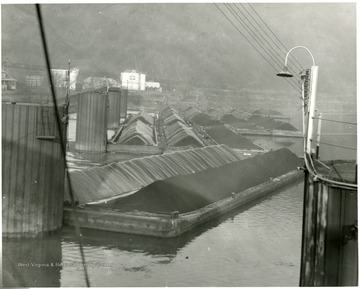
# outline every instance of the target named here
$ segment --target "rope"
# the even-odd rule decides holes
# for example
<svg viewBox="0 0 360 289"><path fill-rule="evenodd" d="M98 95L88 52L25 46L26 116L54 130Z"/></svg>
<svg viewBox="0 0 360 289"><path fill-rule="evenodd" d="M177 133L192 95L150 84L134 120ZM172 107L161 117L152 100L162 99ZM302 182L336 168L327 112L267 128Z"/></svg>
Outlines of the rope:
<svg viewBox="0 0 360 289"><path fill-rule="evenodd" d="M70 194L75 221L75 227L76 235L78 239L80 252L84 271L86 284L90 288L90 283L86 266L84 253L81 238L81 234L78 221L78 216L76 211L75 202L74 196L72 188L66 160L66 152L65 143L63 137L63 132L61 127L61 123L59 117L59 113L58 109L56 96L52 78L50 61L49 57L45 33L43 25L43 21L40 6L39 4L35 4L36 8L38 21L40 30L45 57L47 70L50 83L51 91L52 98L53 98L56 123L57 128L59 133L61 152L63 157L63 159L65 166L66 175L68 179L69 194Z"/></svg>

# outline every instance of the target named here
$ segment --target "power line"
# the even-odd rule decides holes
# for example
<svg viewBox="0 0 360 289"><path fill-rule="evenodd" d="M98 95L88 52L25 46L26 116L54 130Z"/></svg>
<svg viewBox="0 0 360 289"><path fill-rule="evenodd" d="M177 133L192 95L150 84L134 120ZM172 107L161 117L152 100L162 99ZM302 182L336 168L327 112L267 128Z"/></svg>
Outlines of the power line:
<svg viewBox="0 0 360 289"><path fill-rule="evenodd" d="M264 48L263 43L257 36L241 18L237 12L232 8L231 4L223 3L243 27L255 41L267 54L273 61L279 65L279 68L282 68L282 62L280 61L276 58L274 56L268 49Z"/></svg>
<svg viewBox="0 0 360 289"><path fill-rule="evenodd" d="M268 34L263 28L260 24L246 8L244 4L240 3L240 4L243 8L250 16L253 20L263 32L277 48L281 51L282 51L282 48L274 41L272 37L268 35ZM291 62L295 65L298 70L303 70L303 68L300 64L296 64L291 60L293 59L289 59L289 62ZM285 56L287 52L287 51L282 56L278 53L277 53L283 60ZM271 44L269 44L272 48L273 49L275 50ZM272 31L271 32L274 34ZM265 37L264 38L265 40Z"/></svg>
<svg viewBox="0 0 360 289"><path fill-rule="evenodd" d="M285 50L286 51L285 53L289 52L288 51L288 49L281 41L272 30L266 23L263 19L256 11L254 7L249 3L248 4L250 7L255 13L262 22L274 36ZM296 58L292 56L294 59L303 70L303 68L301 64L300 64Z"/></svg>
<svg viewBox="0 0 360 289"><path fill-rule="evenodd" d="M256 47L239 29L233 22L219 7L215 2L214 4L215 6L221 13L234 27L248 42L264 59L275 71L279 71L277 69ZM300 93L302 92L300 91L299 91L297 87L296 87L290 82L286 79L291 86Z"/></svg>
<svg viewBox="0 0 360 289"><path fill-rule="evenodd" d="M262 44L256 39L255 39L254 35L249 32L249 30L252 31L248 27L245 22L242 22L241 18L231 6L230 4L224 4L230 12L238 21L252 37L257 43L267 54L273 61L278 62L280 68L282 68L282 62L275 59L274 58ZM287 81L290 83L291 83L289 78L285 80ZM294 81L297 82L294 79L291 79L293 83ZM300 94L302 92L297 89ZM277 71L278 73L278 69L274 69ZM296 82L295 85L296 87Z"/></svg>
<svg viewBox="0 0 360 289"><path fill-rule="evenodd" d="M283 65L283 62L284 58L275 50L272 48L270 44L265 38L259 31L255 25L253 25L249 19L236 3L232 4L235 6L238 11L242 14L243 18L245 18L251 27L256 31L259 36L260 37L256 36L255 32L244 22L245 25L250 29L253 34L262 44L265 50L266 45L267 43L269 48L270 48L269 51L274 57L279 64L280 62L280 69ZM239 17L239 18L241 17L237 14ZM265 40L266 44L264 43ZM259 38L261 37L262 39ZM276 53L277 55L274 54Z"/></svg>
<svg viewBox="0 0 360 289"><path fill-rule="evenodd" d="M278 72L278 69L274 67L274 66L253 44L243 33L239 31L238 27L227 17L223 11L221 11L225 16L234 26L247 41L255 48L257 52L259 52L268 63L273 67L276 72ZM300 93L302 92L300 91L286 78L286 81L296 90ZM233 16L236 18L236 17L232 11L226 6ZM265 51L266 53L266 50Z"/></svg>
<svg viewBox="0 0 360 289"><path fill-rule="evenodd" d="M249 29L250 30L256 42L269 54L270 52L273 57L271 58L281 65L278 67L282 68L283 66L283 61L285 57L281 56L275 49L273 49L269 42L266 39L259 31L251 22L248 18L235 3L234 5L237 9L242 15L256 31L262 39L264 39L269 46L270 48L269 50L266 46L266 45L256 34L246 23L245 21L242 21L240 16L236 12L232 7L232 9L236 14L238 18L238 21L244 24L248 30L247 30L250 35ZM290 79L296 84L294 85L298 85L298 84L294 78ZM295 76L297 73L293 72ZM230 3L228 5L231 7ZM274 54L276 53L277 55Z"/></svg>

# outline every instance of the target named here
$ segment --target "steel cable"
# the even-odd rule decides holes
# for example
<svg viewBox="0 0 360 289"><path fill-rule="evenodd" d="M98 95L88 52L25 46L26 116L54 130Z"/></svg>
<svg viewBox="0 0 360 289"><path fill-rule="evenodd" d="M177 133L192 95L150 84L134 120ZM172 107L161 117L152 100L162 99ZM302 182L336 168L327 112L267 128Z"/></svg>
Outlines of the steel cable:
<svg viewBox="0 0 360 289"><path fill-rule="evenodd" d="M331 122L340 123L353 125L357 125L357 123L351 122L342 121L334 120L323 118L314 117L313 119L321 120Z"/></svg>
<svg viewBox="0 0 360 289"><path fill-rule="evenodd" d="M85 257L84 253L81 239L81 235L75 203L74 195L73 192L67 164L66 159L66 152L65 143L63 137L63 131L61 127L61 124L55 91L52 78L50 61L48 51L47 43L43 24L43 20L41 11L40 4L35 4L41 36L43 48L45 56L47 70L50 83L51 91L52 98L54 103L55 116L57 129L59 133L61 153L62 153L66 174L68 181L69 192L72 204L73 211L75 220L75 224L76 236L78 240L81 257L85 276L85 279L87 287L91 287L90 286L89 278L86 266Z"/></svg>

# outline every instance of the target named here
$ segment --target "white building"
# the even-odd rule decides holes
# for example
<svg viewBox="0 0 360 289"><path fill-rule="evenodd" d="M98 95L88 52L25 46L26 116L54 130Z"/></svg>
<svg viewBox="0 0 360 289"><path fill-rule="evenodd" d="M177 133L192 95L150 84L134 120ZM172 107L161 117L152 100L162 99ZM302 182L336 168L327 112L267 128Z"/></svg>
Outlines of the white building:
<svg viewBox="0 0 360 289"><path fill-rule="evenodd" d="M149 90L162 92L162 89L159 82L155 82L149 81L150 82L146 82L145 85L146 90Z"/></svg>
<svg viewBox="0 0 360 289"><path fill-rule="evenodd" d="M136 71L137 70L125 70L127 71L121 73L121 87L130 90L140 91L138 90L144 91L146 88L145 84L146 82L146 75Z"/></svg>

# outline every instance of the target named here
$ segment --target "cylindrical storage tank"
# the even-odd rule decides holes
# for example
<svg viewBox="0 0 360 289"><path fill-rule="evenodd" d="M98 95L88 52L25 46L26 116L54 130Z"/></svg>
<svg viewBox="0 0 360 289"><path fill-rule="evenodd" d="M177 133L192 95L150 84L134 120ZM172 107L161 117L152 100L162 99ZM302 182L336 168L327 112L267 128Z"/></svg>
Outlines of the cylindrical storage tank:
<svg viewBox="0 0 360 289"><path fill-rule="evenodd" d="M120 118L123 120L125 120L127 116L128 97L128 90L126 89L122 89L121 92L121 97L120 114Z"/></svg>
<svg viewBox="0 0 360 289"><path fill-rule="evenodd" d="M116 129L119 127L120 121L121 98L121 89L116 87L110 87L108 91L109 106L108 110L107 127L109 129Z"/></svg>
<svg viewBox="0 0 360 289"><path fill-rule="evenodd" d="M107 136L107 111L108 99L106 91L102 89L100 90L94 90L78 94L77 120L76 127L76 131L75 150L86 152L106 152Z"/></svg>
<svg viewBox="0 0 360 289"><path fill-rule="evenodd" d="M2 103L2 110L2 228L3 232L6 236L21 235L34 235L59 229L62 224L65 165L61 150L59 139L60 134L57 129L54 111L54 107L50 105L43 106L36 104L20 104ZM59 108L59 112L61 119L63 109Z"/></svg>

